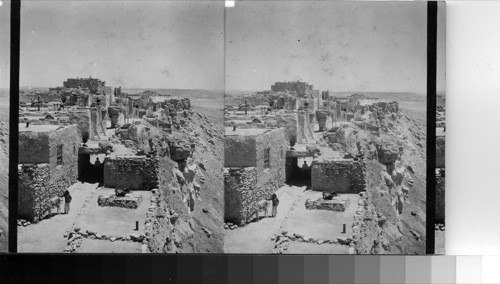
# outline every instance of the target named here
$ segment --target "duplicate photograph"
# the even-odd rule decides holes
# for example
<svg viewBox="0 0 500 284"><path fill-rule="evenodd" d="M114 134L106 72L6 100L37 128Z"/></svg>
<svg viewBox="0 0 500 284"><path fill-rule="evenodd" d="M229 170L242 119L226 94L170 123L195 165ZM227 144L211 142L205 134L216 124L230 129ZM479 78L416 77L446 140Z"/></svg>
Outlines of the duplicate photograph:
<svg viewBox="0 0 500 284"><path fill-rule="evenodd" d="M243 1L226 10L225 67L226 83L224 117L225 134L224 139L224 218L225 224L224 253L305 254L426 254L426 123L427 105L427 3L421 2Z"/></svg>
<svg viewBox="0 0 500 284"><path fill-rule="evenodd" d="M18 195L18 252L86 253L223 253L223 168L224 10L223 3L210 1L178 2L99 1L95 2L65 1L29 1L22 4L21 16Z"/></svg>

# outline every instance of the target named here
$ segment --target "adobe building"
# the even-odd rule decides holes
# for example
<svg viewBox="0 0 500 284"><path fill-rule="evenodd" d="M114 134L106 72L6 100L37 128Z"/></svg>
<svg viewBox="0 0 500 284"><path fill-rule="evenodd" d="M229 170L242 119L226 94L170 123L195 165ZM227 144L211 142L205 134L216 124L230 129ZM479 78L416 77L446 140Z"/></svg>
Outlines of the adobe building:
<svg viewBox="0 0 500 284"><path fill-rule="evenodd" d="M151 190L158 187L158 160L153 157L129 155L125 156L106 157L104 161L104 187L113 188L135 190Z"/></svg>
<svg viewBox="0 0 500 284"><path fill-rule="evenodd" d="M284 81L286 82L275 82L275 84L271 86L271 90L274 92L295 92L301 97L311 96L313 92L313 85L305 82L297 81L292 82L288 82Z"/></svg>
<svg viewBox="0 0 500 284"><path fill-rule="evenodd" d="M31 125L27 128L25 124L19 124L19 172L18 195L18 217L35 222L42 219L50 213L50 199L63 193L69 186L77 181L78 173L77 165L78 163L78 149L81 139L76 125L61 126L59 125Z"/></svg>
<svg viewBox="0 0 500 284"><path fill-rule="evenodd" d="M323 157L320 157L313 161L311 167L311 189L317 191L341 193L358 193L366 190L366 165L364 160Z"/></svg>
<svg viewBox="0 0 500 284"><path fill-rule="evenodd" d="M270 129L262 129L258 128L250 129L234 129L230 127L226 127L225 134L224 148L225 154L225 220L240 224L249 222L254 212L253 208L256 203L271 196L277 189L284 185L286 177L285 175L286 145L288 144L284 128Z"/></svg>
<svg viewBox="0 0 500 284"><path fill-rule="evenodd" d="M90 78L69 78L65 81L63 82L63 86L66 88L88 88L91 93L96 94L101 90L105 88L106 82L96 78L88 77Z"/></svg>

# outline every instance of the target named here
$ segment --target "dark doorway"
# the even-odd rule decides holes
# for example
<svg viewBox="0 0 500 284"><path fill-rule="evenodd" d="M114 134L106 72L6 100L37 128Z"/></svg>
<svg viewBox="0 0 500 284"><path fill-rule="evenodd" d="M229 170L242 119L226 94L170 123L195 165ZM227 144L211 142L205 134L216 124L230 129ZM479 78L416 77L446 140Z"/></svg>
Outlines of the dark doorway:
<svg viewBox="0 0 500 284"><path fill-rule="evenodd" d="M99 183L99 187L103 185L104 169L104 163L99 158L93 157L92 158L96 158L94 162L95 163L91 163L91 155L89 154L79 154L78 159L78 179L80 182L91 183Z"/></svg>
<svg viewBox="0 0 500 284"><path fill-rule="evenodd" d="M286 184L296 186L310 186L311 180L311 167L312 158L306 158L306 159L294 157L286 157ZM304 165L304 161L307 163Z"/></svg>

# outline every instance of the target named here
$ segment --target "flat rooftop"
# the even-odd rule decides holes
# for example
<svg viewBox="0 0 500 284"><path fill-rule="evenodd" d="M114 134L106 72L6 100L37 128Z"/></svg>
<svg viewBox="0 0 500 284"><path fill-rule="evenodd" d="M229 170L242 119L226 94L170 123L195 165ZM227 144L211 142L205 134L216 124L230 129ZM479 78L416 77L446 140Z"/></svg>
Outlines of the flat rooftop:
<svg viewBox="0 0 500 284"><path fill-rule="evenodd" d="M26 127L26 123L19 123L19 132L36 132L40 133L45 132L52 132L58 130L59 128L63 128L66 126L60 125L49 125L51 124L44 125L40 125L30 124L29 127Z"/></svg>
<svg viewBox="0 0 500 284"><path fill-rule="evenodd" d="M276 128L272 129L260 128L252 128L242 129L238 128L235 130L233 130L233 127L225 127L225 135L228 136L251 136L262 135L262 134L276 130Z"/></svg>

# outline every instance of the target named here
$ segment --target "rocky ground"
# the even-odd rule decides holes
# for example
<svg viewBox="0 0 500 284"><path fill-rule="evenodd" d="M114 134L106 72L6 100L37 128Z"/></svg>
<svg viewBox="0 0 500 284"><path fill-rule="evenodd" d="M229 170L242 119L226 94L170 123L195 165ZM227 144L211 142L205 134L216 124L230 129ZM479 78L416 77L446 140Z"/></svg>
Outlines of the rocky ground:
<svg viewBox="0 0 500 284"><path fill-rule="evenodd" d="M418 113L408 112L402 110L397 121L385 121L387 131L378 138L375 143L383 146L372 147L371 143L361 143L367 162L367 200L364 212L365 216L358 225L359 229L358 240L356 244L356 252L360 254L374 253L379 254L425 254L426 242L425 238L426 208L425 204L426 196L426 173L425 154L426 148L425 117Z"/></svg>
<svg viewBox="0 0 500 284"><path fill-rule="evenodd" d="M192 115L178 128L173 129L172 135L186 145L194 146L194 151L186 161L184 170L180 170L180 165L176 162L169 162L165 165L160 164L160 174L165 178L161 178L165 183L160 185L160 196L156 215L161 216L154 221L150 245L151 251L169 253L177 252L198 253L223 253L223 182L222 178L223 156L223 144L222 109L194 107ZM177 176L172 180L164 177L169 175Z"/></svg>
<svg viewBox="0 0 500 284"><path fill-rule="evenodd" d="M295 186L287 185L279 189L276 193L280 201L277 214L274 218L266 217L261 213L262 218L243 227L230 224L226 224L226 234L224 248L225 253L255 253L267 254L271 253L288 254L347 254L350 247L351 226L353 221L359 198L358 194L347 194L342 196L348 198L350 202L345 211L339 212L324 210L307 210L305 204L307 199L318 199L322 193L308 190L306 186ZM343 233L343 224L346 224L346 231Z"/></svg>
<svg viewBox="0 0 500 284"><path fill-rule="evenodd" d="M8 166L9 157L8 153L9 145L9 110L8 105L2 104L0 106L0 252L5 252L8 248Z"/></svg>
<svg viewBox="0 0 500 284"><path fill-rule="evenodd" d="M138 253L147 251L147 246L145 241L145 221L151 203L150 199L154 193L147 191L136 192L143 197L137 209L132 209L116 207L99 206L97 200L100 195L115 190L98 187L98 184L77 183L68 188L73 198L69 214L57 214L57 210L53 210L54 215L35 224L31 224L23 220L18 220L18 251L23 252L36 252L45 253L49 252L84 253ZM140 222L137 231L135 221Z"/></svg>
<svg viewBox="0 0 500 284"><path fill-rule="evenodd" d="M68 232L73 231L75 221L81 213L84 206L89 198L97 188L97 184L86 184L76 183L68 189L72 197L70 212L67 214L54 214L58 211L53 210L54 215L37 223L31 224L18 219L18 252L44 253L62 253L69 243Z"/></svg>

